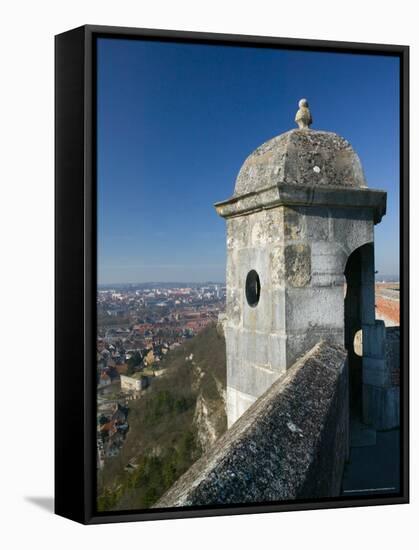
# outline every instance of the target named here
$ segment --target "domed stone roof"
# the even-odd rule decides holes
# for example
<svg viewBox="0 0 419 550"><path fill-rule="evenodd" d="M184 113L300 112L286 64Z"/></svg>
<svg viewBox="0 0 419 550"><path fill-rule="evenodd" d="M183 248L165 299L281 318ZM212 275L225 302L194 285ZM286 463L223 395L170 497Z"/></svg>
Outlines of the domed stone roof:
<svg viewBox="0 0 419 550"><path fill-rule="evenodd" d="M318 186L339 186L349 188L362 188L367 186L359 157L349 143L343 138L332 132L318 131L305 127L294 129L273 138L258 147L246 160L242 166L236 180L234 195L241 195L283 183L299 185Z"/></svg>

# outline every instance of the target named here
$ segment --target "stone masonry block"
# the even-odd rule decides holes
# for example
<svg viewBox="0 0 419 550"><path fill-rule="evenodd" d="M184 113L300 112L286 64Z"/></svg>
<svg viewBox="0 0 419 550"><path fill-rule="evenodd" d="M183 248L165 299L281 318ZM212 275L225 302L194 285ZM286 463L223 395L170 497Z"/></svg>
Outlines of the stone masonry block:
<svg viewBox="0 0 419 550"><path fill-rule="evenodd" d="M384 358L386 353L386 331L384 321L377 321L372 325L362 325L362 333L363 353L364 357Z"/></svg>
<svg viewBox="0 0 419 550"><path fill-rule="evenodd" d="M368 357L363 357L363 383L375 386L382 387L386 387L390 385L390 373L387 368L387 364L385 359L380 359Z"/></svg>
<svg viewBox="0 0 419 550"><path fill-rule="evenodd" d="M298 210L291 208L284 208L284 231L286 240L292 241L294 240L301 241L305 236L305 216L301 214Z"/></svg>
<svg viewBox="0 0 419 550"><path fill-rule="evenodd" d="M325 330L329 328L343 328L344 324L344 301L343 292L340 287L328 287L312 288L310 287L305 289L298 289L288 288L285 295L286 305L286 326L288 331L299 330L305 330L308 332L314 328L319 327Z"/></svg>
<svg viewBox="0 0 419 550"><path fill-rule="evenodd" d="M310 283L311 277L311 253L310 246L305 244L296 244L294 245L287 245L284 252L285 266L285 274L287 283L293 287L305 287Z"/></svg>
<svg viewBox="0 0 419 550"><path fill-rule="evenodd" d="M330 220L328 207L316 207L306 208L301 208L301 213L305 215L306 229L306 238L311 241L328 241L330 238Z"/></svg>

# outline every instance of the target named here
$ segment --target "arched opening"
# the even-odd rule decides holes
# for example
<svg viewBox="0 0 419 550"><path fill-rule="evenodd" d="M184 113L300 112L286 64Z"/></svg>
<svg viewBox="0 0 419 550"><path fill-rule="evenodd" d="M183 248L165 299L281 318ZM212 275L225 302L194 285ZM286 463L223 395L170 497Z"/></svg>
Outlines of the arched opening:
<svg viewBox="0 0 419 550"><path fill-rule="evenodd" d="M363 340L364 332L362 328L375 322L374 272L374 249L372 243L368 243L355 250L348 258L345 269L346 285L346 293L344 299L345 336L345 346L348 352L349 370L349 388L351 417L363 418L363 360L365 343Z"/></svg>

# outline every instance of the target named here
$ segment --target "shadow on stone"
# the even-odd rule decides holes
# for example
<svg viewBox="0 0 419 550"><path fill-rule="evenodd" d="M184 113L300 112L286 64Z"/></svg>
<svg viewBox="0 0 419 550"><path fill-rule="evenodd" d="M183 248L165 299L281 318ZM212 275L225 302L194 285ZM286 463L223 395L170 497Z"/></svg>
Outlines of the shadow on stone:
<svg viewBox="0 0 419 550"><path fill-rule="evenodd" d="M396 493L400 491L400 429L395 429L387 431L376 431L376 444L367 446L352 447L350 453L350 460L346 465L343 480L342 496L373 495L392 493Z"/></svg>
<svg viewBox="0 0 419 550"><path fill-rule="evenodd" d="M351 448L356 447L360 447L376 445L376 430L364 424L357 418L352 418L350 425L350 444Z"/></svg>

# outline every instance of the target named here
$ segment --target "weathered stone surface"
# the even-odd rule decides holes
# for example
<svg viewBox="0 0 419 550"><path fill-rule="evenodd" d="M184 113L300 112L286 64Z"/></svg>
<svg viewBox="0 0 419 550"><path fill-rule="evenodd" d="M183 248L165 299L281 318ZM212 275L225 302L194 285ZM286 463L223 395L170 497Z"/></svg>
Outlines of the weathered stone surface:
<svg viewBox="0 0 419 550"><path fill-rule="evenodd" d="M277 289L273 289L270 296L271 304L271 315L270 313L271 328L270 332L273 334L277 334L280 333L285 334L286 326L286 292L284 288L279 288Z"/></svg>
<svg viewBox="0 0 419 550"><path fill-rule="evenodd" d="M356 249L366 244L374 241L374 232L373 213L370 209L341 208L337 208L332 211L333 240L339 243L345 251L348 256Z"/></svg>
<svg viewBox="0 0 419 550"><path fill-rule="evenodd" d="M400 389L397 385L386 388L368 384L363 384L363 391L364 413L363 421L367 424L373 425L376 430L385 430L394 428L400 426Z"/></svg>
<svg viewBox="0 0 419 550"><path fill-rule="evenodd" d="M227 410L232 411L232 412L236 418L240 418L244 413L257 399L254 395L250 395L231 387L227 387L227 398L226 400Z"/></svg>
<svg viewBox="0 0 419 550"><path fill-rule="evenodd" d="M366 187L366 183L358 156L346 140L334 133L307 129L294 129L271 139L260 146L246 159L237 177L235 189L235 195L240 195L281 183L286 183L308 185L355 187Z"/></svg>
<svg viewBox="0 0 419 550"><path fill-rule="evenodd" d="M285 281L285 260L284 247L280 246L271 249L270 254L270 274L271 284L272 288L279 288L284 287Z"/></svg>
<svg viewBox="0 0 419 550"><path fill-rule="evenodd" d="M370 325L364 325L362 331L362 339L364 355L373 358L381 358L385 359L386 353L386 328L383 321L376 321Z"/></svg>
<svg viewBox="0 0 419 550"><path fill-rule="evenodd" d="M228 220L227 225L227 249L238 249L246 247L249 239L248 235L249 229L249 217L236 217Z"/></svg>
<svg viewBox="0 0 419 550"><path fill-rule="evenodd" d="M386 327L386 359L388 367L391 373L391 384L395 386L399 386L400 384L400 326L392 326L390 327Z"/></svg>
<svg viewBox="0 0 419 550"><path fill-rule="evenodd" d="M318 328L324 330L336 328L343 328L344 322L344 302L342 289L336 285L329 287L287 288L285 297L286 303L285 313L287 321L286 326L288 331L291 333L297 330L310 331L314 331Z"/></svg>
<svg viewBox="0 0 419 550"><path fill-rule="evenodd" d="M227 291L226 304L226 312L229 325L240 325L242 320L242 314L243 308L242 304L243 298L242 294L237 288L233 287L229 287Z"/></svg>
<svg viewBox="0 0 419 550"><path fill-rule="evenodd" d="M344 287L346 266L351 253L374 240L374 225L380 221L386 210L386 192L367 188L359 159L347 141L333 133L302 129L287 132L270 140L254 151L244 163L237 178L233 197L214 206L227 223L227 310L226 328L228 377L228 424L232 426L243 410L303 354L320 340L326 339L341 345L344 341ZM361 258L362 283L354 297L362 303L362 326L375 323L374 297L374 268L373 247L369 246ZM245 284L248 273L255 270L261 285L257 303L249 303L246 297ZM380 382L381 370L372 368L372 361L366 378L375 383Z"/></svg>
<svg viewBox="0 0 419 550"><path fill-rule="evenodd" d="M284 255L285 263L285 269L287 282L293 287L304 287L308 285L311 279L311 250L309 244L296 244L286 246Z"/></svg>
<svg viewBox="0 0 419 550"><path fill-rule="evenodd" d="M373 385L379 387L385 387L389 385L390 381L390 374L387 369L385 358L381 358L363 357L362 370L362 375L363 383Z"/></svg>
<svg viewBox="0 0 419 550"><path fill-rule="evenodd" d="M292 331L288 330L286 340L286 361L287 365L291 365L302 356L302 350L307 350L312 348L319 341L326 338L330 341L340 346L344 342L343 328L337 328L333 329L328 327L324 329L320 327L310 330L302 330Z"/></svg>
<svg viewBox="0 0 419 550"><path fill-rule="evenodd" d="M305 216L301 214L298 210L291 208L284 208L284 235L285 239L290 240L300 240L304 237L305 231Z"/></svg>
<svg viewBox="0 0 419 550"><path fill-rule="evenodd" d="M313 238L311 247L312 253L311 257L313 286L326 286L339 284L340 286L343 282L343 277L345 266L347 259L347 255L341 244L332 240L327 241L323 240L317 240Z"/></svg>
<svg viewBox="0 0 419 550"><path fill-rule="evenodd" d="M375 321L374 325L365 325L362 329L363 351L363 419L365 423L373 425L377 430L386 430L400 426L400 390L399 386L400 368L400 334L399 327L386 327L382 321Z"/></svg>
<svg viewBox="0 0 419 550"><path fill-rule="evenodd" d="M323 342L317 345L271 386L267 392L248 408L236 423L215 444L207 454L193 465L156 504L154 508L265 502L304 498L319 498L339 495L344 462L348 448L348 398L346 354L342 347Z"/></svg>
<svg viewBox="0 0 419 550"><path fill-rule="evenodd" d="M251 246L256 247L266 247L282 243L283 239L283 216L283 207L255 212L254 212L251 219L247 216L239 216L227 219L227 248L235 250Z"/></svg>

